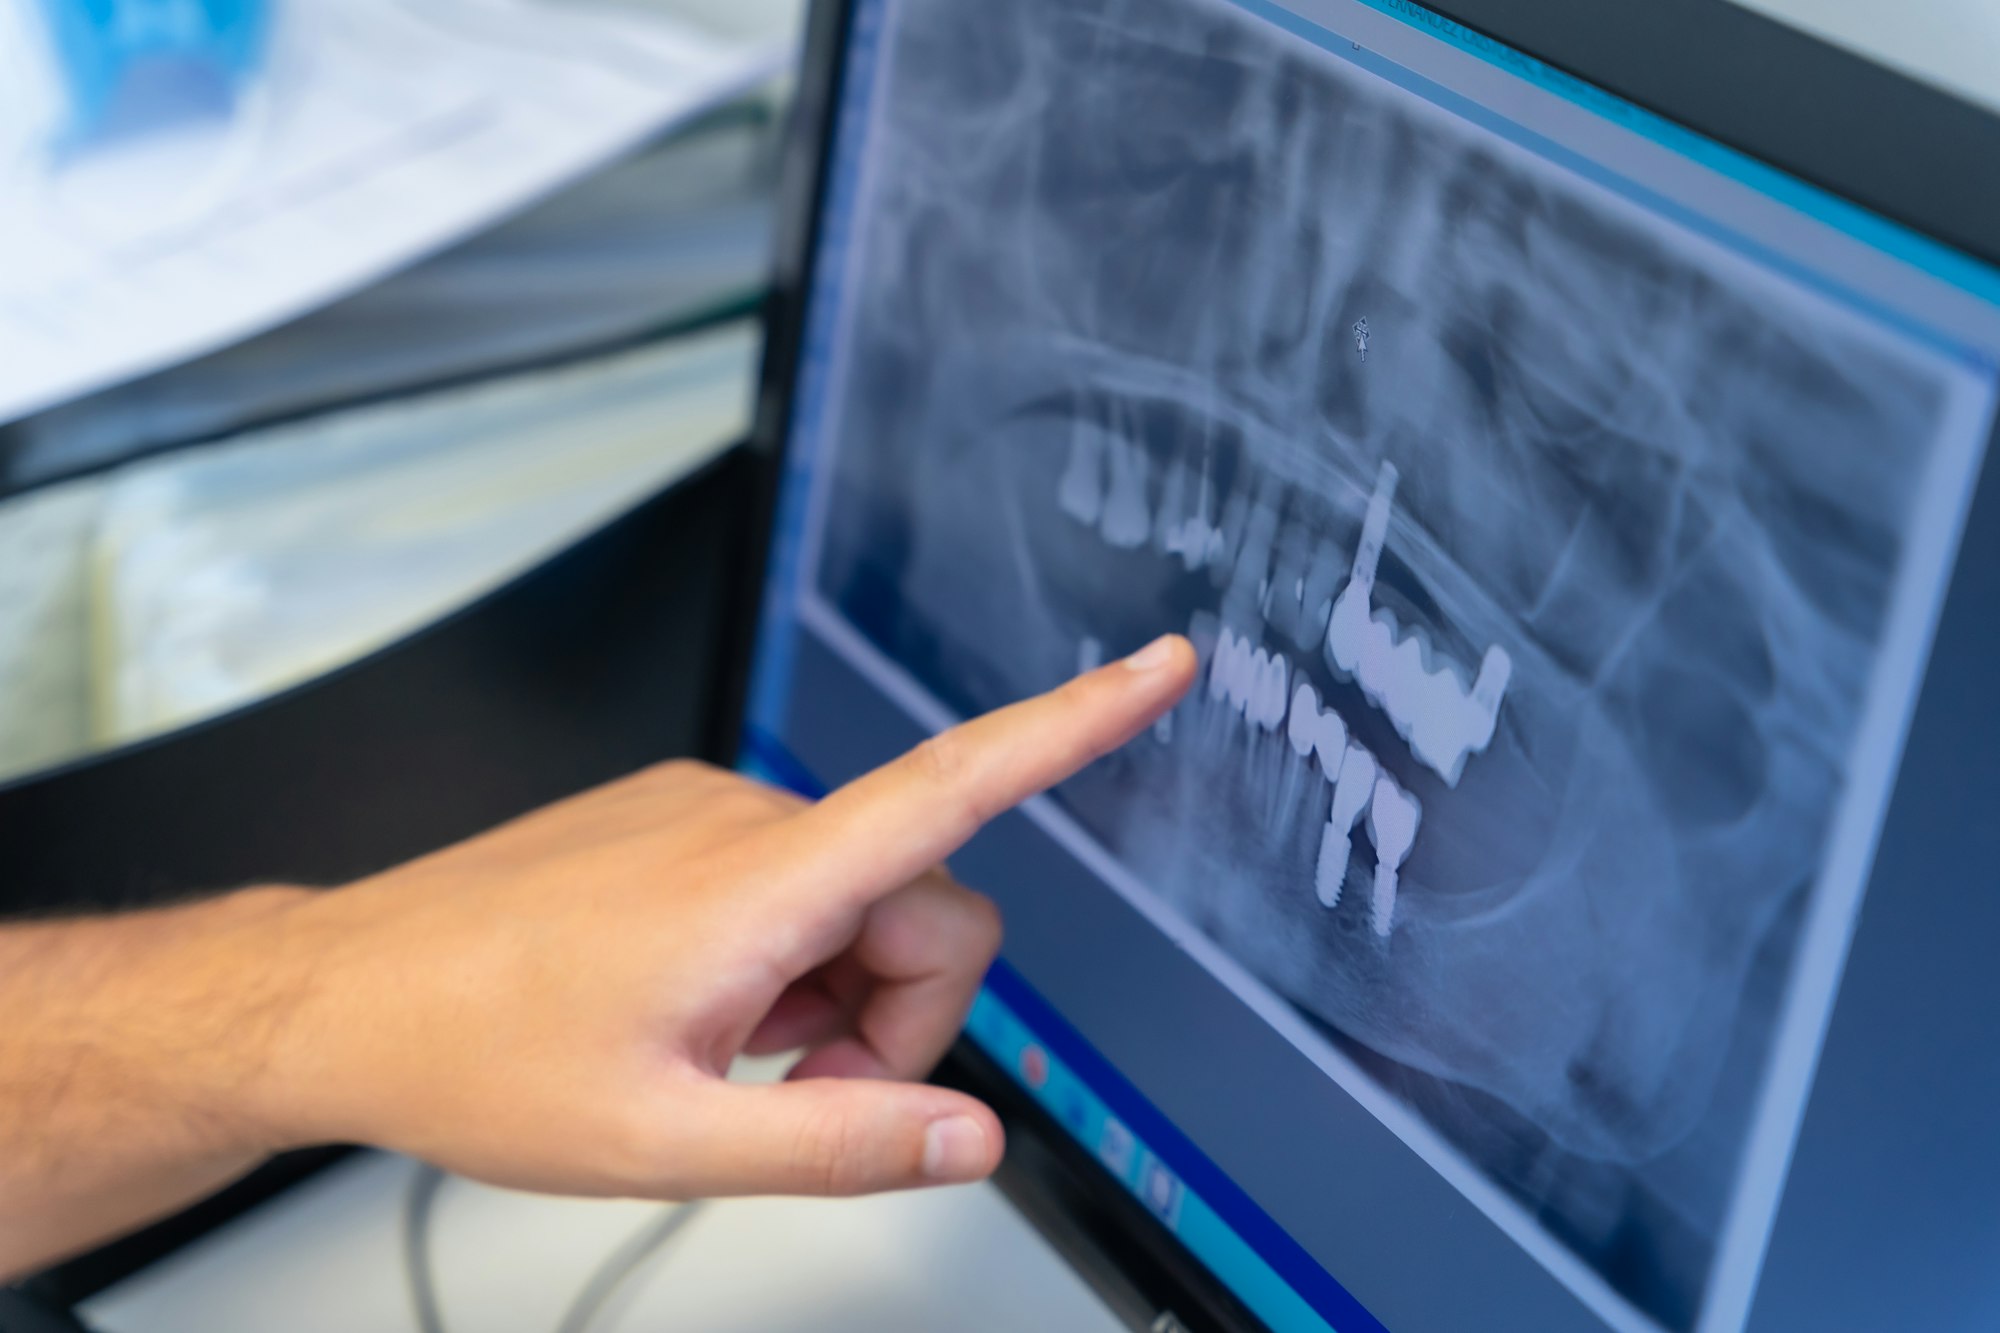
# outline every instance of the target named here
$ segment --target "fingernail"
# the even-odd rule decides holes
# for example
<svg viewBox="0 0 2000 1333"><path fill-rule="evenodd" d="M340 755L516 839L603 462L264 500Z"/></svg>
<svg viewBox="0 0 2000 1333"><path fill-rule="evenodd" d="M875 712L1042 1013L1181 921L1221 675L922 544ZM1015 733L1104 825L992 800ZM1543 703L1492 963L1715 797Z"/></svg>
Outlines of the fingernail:
<svg viewBox="0 0 2000 1333"><path fill-rule="evenodd" d="M986 1136L980 1124L970 1117L954 1116L933 1122L927 1127L922 1168L927 1179L943 1182L961 1182L979 1179L986 1174L987 1162Z"/></svg>
<svg viewBox="0 0 2000 1333"><path fill-rule="evenodd" d="M1125 659L1125 664L1129 670L1141 672L1154 670L1167 665L1173 655L1172 635L1163 635Z"/></svg>

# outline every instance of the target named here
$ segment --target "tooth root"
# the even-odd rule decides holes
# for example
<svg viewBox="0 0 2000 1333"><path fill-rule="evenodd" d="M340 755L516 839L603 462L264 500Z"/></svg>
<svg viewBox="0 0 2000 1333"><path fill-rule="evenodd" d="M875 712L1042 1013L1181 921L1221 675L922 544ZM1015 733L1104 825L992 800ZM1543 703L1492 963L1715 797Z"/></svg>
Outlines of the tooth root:
<svg viewBox="0 0 2000 1333"><path fill-rule="evenodd" d="M1143 446L1136 442L1113 438L1107 442L1110 482L1102 510L1101 534L1107 543L1118 549L1137 549L1145 544L1152 531L1152 518L1147 508L1146 483L1149 461Z"/></svg>
<svg viewBox="0 0 2000 1333"><path fill-rule="evenodd" d="M1058 498L1060 508L1080 523L1095 527L1101 518L1104 503L1105 435L1095 424L1080 417L1072 423L1068 460L1059 483Z"/></svg>
<svg viewBox="0 0 2000 1333"><path fill-rule="evenodd" d="M1371 906L1371 924L1376 934L1386 940L1393 930L1400 868L1409 855L1421 816L1420 804L1385 774L1375 781L1368 817L1369 836L1375 847L1377 856Z"/></svg>
<svg viewBox="0 0 2000 1333"><path fill-rule="evenodd" d="M1313 753L1315 741L1321 730L1319 695L1310 681L1301 679L1293 693L1288 716L1287 737L1295 753L1302 761Z"/></svg>

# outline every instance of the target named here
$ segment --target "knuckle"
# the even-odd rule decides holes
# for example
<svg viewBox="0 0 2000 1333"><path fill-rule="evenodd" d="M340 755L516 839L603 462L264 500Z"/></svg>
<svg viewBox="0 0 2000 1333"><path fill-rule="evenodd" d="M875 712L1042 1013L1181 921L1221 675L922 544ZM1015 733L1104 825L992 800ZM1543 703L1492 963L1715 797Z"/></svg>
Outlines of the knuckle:
<svg viewBox="0 0 2000 1333"><path fill-rule="evenodd" d="M908 756L912 778L925 790L948 801L950 810L974 827L985 824L994 814L978 799L971 754L962 735L955 730L938 733L919 744Z"/></svg>
<svg viewBox="0 0 2000 1333"><path fill-rule="evenodd" d="M865 1178L857 1133L850 1118L828 1109L814 1112L802 1121L792 1148L793 1174L803 1192L824 1196L841 1196L858 1192Z"/></svg>
<svg viewBox="0 0 2000 1333"><path fill-rule="evenodd" d="M944 731L928 737L909 753L911 769L917 778L929 785L950 786L961 780L965 773L967 764L962 738L954 731Z"/></svg>
<svg viewBox="0 0 2000 1333"><path fill-rule="evenodd" d="M658 779L677 782L701 779L714 771L711 767L701 761L685 757L675 757L655 764L647 770L648 774Z"/></svg>
<svg viewBox="0 0 2000 1333"><path fill-rule="evenodd" d="M655 763L634 774L631 780L634 787L645 793L696 790L710 782L718 772L709 765L699 760L681 757Z"/></svg>
<svg viewBox="0 0 2000 1333"><path fill-rule="evenodd" d="M782 808L769 791L753 783L745 781L718 787L710 799L712 808L719 813L739 818L744 822L762 819L776 813Z"/></svg>

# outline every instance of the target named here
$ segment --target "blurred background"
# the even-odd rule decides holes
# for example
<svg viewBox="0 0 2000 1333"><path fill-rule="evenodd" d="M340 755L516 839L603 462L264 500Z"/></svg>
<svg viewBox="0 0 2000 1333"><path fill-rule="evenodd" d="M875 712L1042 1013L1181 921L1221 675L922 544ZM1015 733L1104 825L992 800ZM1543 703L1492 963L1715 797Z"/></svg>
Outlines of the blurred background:
<svg viewBox="0 0 2000 1333"><path fill-rule="evenodd" d="M0 0L0 784L225 712L351 662L475 599L703 463L747 426L775 168L804 0ZM1976 17L1987 0L1932 0L1905 9L1851 0L1748 0L1754 7L1979 100L1994 101L2000 27Z"/></svg>
<svg viewBox="0 0 2000 1333"><path fill-rule="evenodd" d="M801 0L113 0L0 0L0 783L225 712L350 662L482 595L698 466L745 430L758 343L753 316L765 280L774 171L801 11Z"/></svg>

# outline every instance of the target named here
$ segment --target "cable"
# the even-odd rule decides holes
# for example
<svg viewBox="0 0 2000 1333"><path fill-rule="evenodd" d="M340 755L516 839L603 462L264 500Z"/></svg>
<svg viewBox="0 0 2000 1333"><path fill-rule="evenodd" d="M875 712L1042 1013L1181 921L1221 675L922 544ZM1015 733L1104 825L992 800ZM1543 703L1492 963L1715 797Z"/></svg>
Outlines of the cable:
<svg viewBox="0 0 2000 1333"><path fill-rule="evenodd" d="M402 1218L402 1248L406 1284L418 1333L447 1333L439 1305L430 1251L430 1234L436 1199L447 1178L444 1172L428 1164L418 1163L407 1188Z"/></svg>
<svg viewBox="0 0 2000 1333"><path fill-rule="evenodd" d="M418 1333L447 1333L437 1291L431 1252L431 1236L437 1198L449 1176L437 1168L418 1162L407 1186L402 1214L402 1248L406 1285ZM556 1333L585 1333L628 1281L680 1231L700 1209L700 1202L674 1206L633 1233L595 1269L562 1317Z"/></svg>
<svg viewBox="0 0 2000 1333"><path fill-rule="evenodd" d="M626 1283L653 1257L660 1252L701 1208L700 1202L690 1202L672 1208L634 1233L596 1269L564 1315L555 1333L585 1333Z"/></svg>

